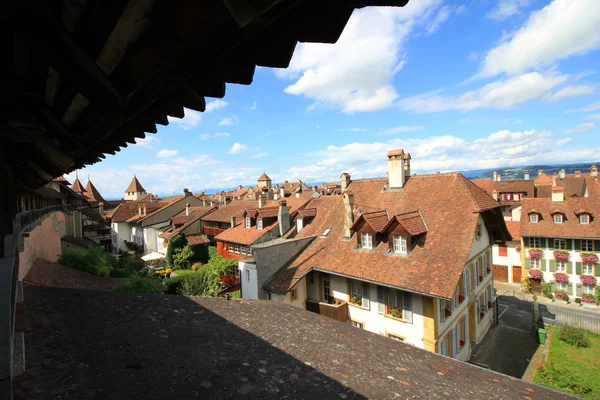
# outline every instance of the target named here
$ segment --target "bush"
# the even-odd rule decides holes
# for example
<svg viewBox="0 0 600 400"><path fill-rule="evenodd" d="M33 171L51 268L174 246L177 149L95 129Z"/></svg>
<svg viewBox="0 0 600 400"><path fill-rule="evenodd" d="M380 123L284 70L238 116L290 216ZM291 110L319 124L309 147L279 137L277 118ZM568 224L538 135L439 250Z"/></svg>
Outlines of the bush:
<svg viewBox="0 0 600 400"><path fill-rule="evenodd" d="M575 303L580 304L581 304L582 301L581 298L575 298Z"/></svg>
<svg viewBox="0 0 600 400"><path fill-rule="evenodd" d="M173 269L189 269L191 265L191 260L194 256L194 252L191 245L188 242L184 247L180 248L175 248L173 251Z"/></svg>
<svg viewBox="0 0 600 400"><path fill-rule="evenodd" d="M580 328L571 326L566 326L561 329L559 335L559 339L564 342L573 346L586 348L589 347L589 341L584 330Z"/></svg>
<svg viewBox="0 0 600 400"><path fill-rule="evenodd" d="M169 240L168 245L166 256L166 261L168 266L172 268L174 267L174 253L176 249L182 248L186 246L187 242L183 234L179 234Z"/></svg>
<svg viewBox="0 0 600 400"><path fill-rule="evenodd" d="M112 290L120 292L152 293L162 293L158 279L143 277L134 275L124 280L117 286Z"/></svg>
<svg viewBox="0 0 600 400"><path fill-rule="evenodd" d="M203 266L204 265L200 262L197 262L193 264L191 269L194 271L199 271Z"/></svg>
<svg viewBox="0 0 600 400"><path fill-rule="evenodd" d="M550 295L552 295L552 284L550 283L542 283L542 292L546 297L551 298Z"/></svg>
<svg viewBox="0 0 600 400"><path fill-rule="evenodd" d="M566 302L570 301L569 300L569 295L567 294L563 294L562 299L563 300Z"/></svg>
<svg viewBox="0 0 600 400"><path fill-rule="evenodd" d="M546 296L547 298L552 300L554 297L555 296L551 293L548 293Z"/></svg>
<svg viewBox="0 0 600 400"><path fill-rule="evenodd" d="M558 388L579 395L587 395L593 392L593 389L584 383L579 383L580 379L563 369L559 369L550 361L547 365L538 367L539 371L536 380L539 380L538 384L540 383L553 388Z"/></svg>
<svg viewBox="0 0 600 400"><path fill-rule="evenodd" d="M239 291L230 292L231 299L232 298L241 298L241 291L237 290Z"/></svg>
<svg viewBox="0 0 600 400"><path fill-rule="evenodd" d="M184 275L180 281L180 285L178 291L181 294L187 296L201 296L205 294L207 286L205 274L198 273L194 274Z"/></svg>
<svg viewBox="0 0 600 400"><path fill-rule="evenodd" d="M134 258L130 256L123 256L118 260L112 255L105 252L98 246L94 246L84 250L74 250L70 252L62 254L57 261L60 264L91 274L104 277L111 277L122 278L130 276L146 266L145 262Z"/></svg>

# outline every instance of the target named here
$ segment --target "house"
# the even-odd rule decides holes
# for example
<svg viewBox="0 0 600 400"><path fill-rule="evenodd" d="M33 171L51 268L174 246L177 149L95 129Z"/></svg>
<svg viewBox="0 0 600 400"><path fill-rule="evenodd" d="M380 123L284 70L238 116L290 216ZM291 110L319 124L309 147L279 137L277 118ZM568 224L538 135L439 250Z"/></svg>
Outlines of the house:
<svg viewBox="0 0 600 400"><path fill-rule="evenodd" d="M203 233L207 236L211 243L215 244L214 237L232 227L231 221L233 216L237 220L245 209L254 209L259 207L259 201L249 200L240 200L238 201L232 201L224 205L219 206L218 209L205 216L201 217L203 228Z"/></svg>
<svg viewBox="0 0 600 400"><path fill-rule="evenodd" d="M187 202L185 209L179 213L173 216L170 220L170 226L163 231L159 236L158 252L165 255L168 247L168 241L179 234L183 234L188 242L193 246L200 245L209 245L210 241L203 231L203 223L202 218L218 209L212 206L192 206Z"/></svg>
<svg viewBox="0 0 600 400"><path fill-rule="evenodd" d="M494 296L491 268L491 243L510 240L498 203L460 173L410 176L410 155L399 150L388 153L388 178L352 180L349 174L342 174L342 196L325 196L311 200L296 217L296 233L293 239L283 239L269 247L262 245L252 246L253 258L240 263L243 298L261 291L249 289L248 281L261 275L261 270L279 263L280 268L264 282L257 282L271 300L287 303L347 322L354 326L435 352L463 360L470 358L471 341L479 343L491 325L491 306ZM287 251L275 252L276 245L291 246ZM292 257L282 261L286 253Z"/></svg>
<svg viewBox="0 0 600 400"><path fill-rule="evenodd" d="M521 258L527 272L522 278L524 280L533 276L542 276L544 282L552 283L552 292L566 291L570 297L580 297L584 294L593 294L596 283L596 277L600 277L600 269L596 263L600 254L600 222L596 220L600 213L600 184L596 177L588 176L585 181L589 197L564 197L565 187L558 185L552 186L552 198L525 199L522 206L520 234L521 238ZM583 275L590 278L584 279Z"/></svg>
<svg viewBox="0 0 600 400"><path fill-rule="evenodd" d="M252 255L251 246L258 243L264 243L285 235L292 227L291 223L297 212L303 208L309 200L308 198L290 198L267 202L262 206L266 199L262 198L259 201L259 208L245 209L240 215L232 216L230 222L231 228L214 237L218 253L225 258L240 260L248 258Z"/></svg>
<svg viewBox="0 0 600 400"><path fill-rule="evenodd" d="M147 193L137 178L134 173L134 177L125 191L125 201L134 201L139 199L148 194Z"/></svg>

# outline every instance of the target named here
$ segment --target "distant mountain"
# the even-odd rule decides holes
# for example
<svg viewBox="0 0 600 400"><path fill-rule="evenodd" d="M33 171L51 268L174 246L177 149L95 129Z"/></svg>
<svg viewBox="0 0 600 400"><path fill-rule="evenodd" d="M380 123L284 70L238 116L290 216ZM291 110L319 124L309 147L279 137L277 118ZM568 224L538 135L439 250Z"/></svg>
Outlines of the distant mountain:
<svg viewBox="0 0 600 400"><path fill-rule="evenodd" d="M577 171L580 171L584 173L589 172L590 167L593 165L600 165L600 162L593 162L589 163L567 164L554 164L532 165L507 168L484 169L465 171L458 171L470 179L493 179L493 172L497 172L501 175L503 180L507 180L524 179L524 171L529 171L532 179L538 176L538 171L542 171L548 175L552 175L554 172L558 172L563 168L567 174Z"/></svg>

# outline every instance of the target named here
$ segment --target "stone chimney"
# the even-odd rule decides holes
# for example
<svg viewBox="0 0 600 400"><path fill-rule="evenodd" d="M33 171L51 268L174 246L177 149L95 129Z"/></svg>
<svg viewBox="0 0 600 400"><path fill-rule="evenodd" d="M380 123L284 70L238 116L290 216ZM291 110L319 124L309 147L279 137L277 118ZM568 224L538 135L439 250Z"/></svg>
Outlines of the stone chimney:
<svg viewBox="0 0 600 400"><path fill-rule="evenodd" d="M147 214L147 208L145 205L143 208L143 215L146 216Z"/></svg>
<svg viewBox="0 0 600 400"><path fill-rule="evenodd" d="M590 176L593 177L597 177L598 175L598 169L596 165L593 165L590 169Z"/></svg>
<svg viewBox="0 0 600 400"><path fill-rule="evenodd" d="M354 216L353 212L354 206L354 194L350 191L345 191L342 196L343 196L344 212L344 239L349 240L351 236L351 231L350 229L354 222Z"/></svg>
<svg viewBox="0 0 600 400"><path fill-rule="evenodd" d="M342 192L346 191L349 184L350 184L351 180L351 178L349 174L345 172L345 173L342 174L340 178L341 178L341 186Z"/></svg>
<svg viewBox="0 0 600 400"><path fill-rule="evenodd" d="M399 189L403 187L407 177L405 174L404 164L404 160L407 159L408 155L404 153L403 148L398 150L392 150L387 153L388 161L388 171L387 171L389 187L390 190Z"/></svg>
<svg viewBox="0 0 600 400"><path fill-rule="evenodd" d="M539 169L541 170L538 170L538 176L541 176L543 174L543 170Z"/></svg>
<svg viewBox="0 0 600 400"><path fill-rule="evenodd" d="M223 205L227 205L228 203L228 198L225 194L223 197Z"/></svg>
<svg viewBox="0 0 600 400"><path fill-rule="evenodd" d="M581 171L577 170L579 171L575 171L574 176L577 178L581 177Z"/></svg>
<svg viewBox="0 0 600 400"><path fill-rule="evenodd" d="M241 185L239 185L239 189L242 189L244 187Z"/></svg>
<svg viewBox="0 0 600 400"><path fill-rule="evenodd" d="M529 171L524 171L524 180L528 180L530 179L530 175Z"/></svg>
<svg viewBox="0 0 600 400"><path fill-rule="evenodd" d="M557 186L558 174L555 172L552 176L552 187L556 187Z"/></svg>
<svg viewBox="0 0 600 400"><path fill-rule="evenodd" d="M258 198L258 208L262 208L265 206L267 201L266 196L265 194L261 193Z"/></svg>
<svg viewBox="0 0 600 400"><path fill-rule="evenodd" d="M497 177L496 181L500 182L502 179L502 178L501 174L498 174Z"/></svg>
<svg viewBox="0 0 600 400"><path fill-rule="evenodd" d="M279 231L281 237L290 229L290 218L289 211L287 205L287 200L283 199L279 201L278 217Z"/></svg>
<svg viewBox="0 0 600 400"><path fill-rule="evenodd" d="M218 196L218 200L219 202L223 202L224 200L224 191L220 192Z"/></svg>
<svg viewBox="0 0 600 400"><path fill-rule="evenodd" d="M493 173L493 181L497 181L498 175L498 174L495 170Z"/></svg>
<svg viewBox="0 0 600 400"><path fill-rule="evenodd" d="M280 192L279 194L280 198L283 198L281 199L285 198L285 190L283 186L281 189L280 187ZM286 182L287 184L287 181Z"/></svg>
<svg viewBox="0 0 600 400"><path fill-rule="evenodd" d="M202 200L202 204L203 206L207 206L207 202L206 199L203 198Z"/></svg>
<svg viewBox="0 0 600 400"><path fill-rule="evenodd" d="M184 187L183 192L184 197L190 196L191 194L188 189L189 188L185 188Z"/></svg>
<svg viewBox="0 0 600 400"><path fill-rule="evenodd" d="M235 216L231 216L230 218L230 222L231 228L234 228L236 225L236 218Z"/></svg>
<svg viewBox="0 0 600 400"><path fill-rule="evenodd" d="M187 203L186 206L185 210L186 214L186 216L189 216L190 214L190 203Z"/></svg>
<svg viewBox="0 0 600 400"><path fill-rule="evenodd" d="M565 169L561 169L559 172L559 175L561 179L565 179Z"/></svg>
<svg viewBox="0 0 600 400"><path fill-rule="evenodd" d="M494 190L492 193L492 198L493 196L494 200L498 200L498 194L497 190Z"/></svg>
<svg viewBox="0 0 600 400"><path fill-rule="evenodd" d="M98 208L100 216L103 217L104 213L104 204L103 202L99 202L98 204Z"/></svg>
<svg viewBox="0 0 600 400"><path fill-rule="evenodd" d="M564 187L562 186L553 186L552 191L552 202L563 202L564 200Z"/></svg>

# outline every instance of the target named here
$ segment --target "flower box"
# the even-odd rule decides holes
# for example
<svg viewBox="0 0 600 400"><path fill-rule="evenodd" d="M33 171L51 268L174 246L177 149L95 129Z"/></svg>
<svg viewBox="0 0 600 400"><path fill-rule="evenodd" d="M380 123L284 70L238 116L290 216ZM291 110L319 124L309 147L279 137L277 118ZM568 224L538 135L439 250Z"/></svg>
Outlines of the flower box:
<svg viewBox="0 0 600 400"><path fill-rule="evenodd" d="M555 281L559 283L568 283L569 279L567 274L559 272L554 274Z"/></svg>
<svg viewBox="0 0 600 400"><path fill-rule="evenodd" d="M538 269L530 269L529 272L529 277L532 279L537 280L541 280L542 278L542 272Z"/></svg>
<svg viewBox="0 0 600 400"><path fill-rule="evenodd" d="M461 303L465 300L465 296L461 294L460 295L459 293L458 298L459 303Z"/></svg>
<svg viewBox="0 0 600 400"><path fill-rule="evenodd" d="M446 318L447 317L448 317L452 315L452 309L450 307L446 307L444 310Z"/></svg>
<svg viewBox="0 0 600 400"><path fill-rule="evenodd" d="M555 250L553 253L555 260L560 261L568 261L569 259L569 253L568 251L560 250Z"/></svg>
<svg viewBox="0 0 600 400"><path fill-rule="evenodd" d="M386 312L386 314L394 318L402 319L403 315L402 309L401 309L398 307L387 307Z"/></svg>
<svg viewBox="0 0 600 400"><path fill-rule="evenodd" d="M581 296L582 303L595 304L595 298L593 297L594 296L589 294L585 294Z"/></svg>
<svg viewBox="0 0 600 400"><path fill-rule="evenodd" d="M543 251L540 249L529 249L528 251L529 257L534 259L538 259L543 257Z"/></svg>
<svg viewBox="0 0 600 400"><path fill-rule="evenodd" d="M461 339L459 342L459 344L461 348L464 347L465 343L465 341Z"/></svg>
<svg viewBox="0 0 600 400"><path fill-rule="evenodd" d="M515 248L516 252L520 252L521 250L521 246L519 245L518 244Z"/></svg>
<svg viewBox="0 0 600 400"><path fill-rule="evenodd" d="M598 258L596 254L594 253L590 253L582 252L580 255L581 261L584 263L597 264L598 262Z"/></svg>
<svg viewBox="0 0 600 400"><path fill-rule="evenodd" d="M492 301L488 301L488 308L492 308L493 306L493 302Z"/></svg>
<svg viewBox="0 0 600 400"><path fill-rule="evenodd" d="M488 267L487 269L486 267L486 272L489 274L491 271L492 270Z"/></svg>
<svg viewBox="0 0 600 400"><path fill-rule="evenodd" d="M481 311L480 314L480 318L483 318L485 316L485 312L483 311Z"/></svg>
<svg viewBox="0 0 600 400"><path fill-rule="evenodd" d="M356 305L361 306L362 306L362 298L357 296L352 296L350 300L350 302Z"/></svg>
<svg viewBox="0 0 600 400"><path fill-rule="evenodd" d="M588 275L581 275L580 278L583 285L590 286L596 286L597 282L597 281L596 277Z"/></svg>

